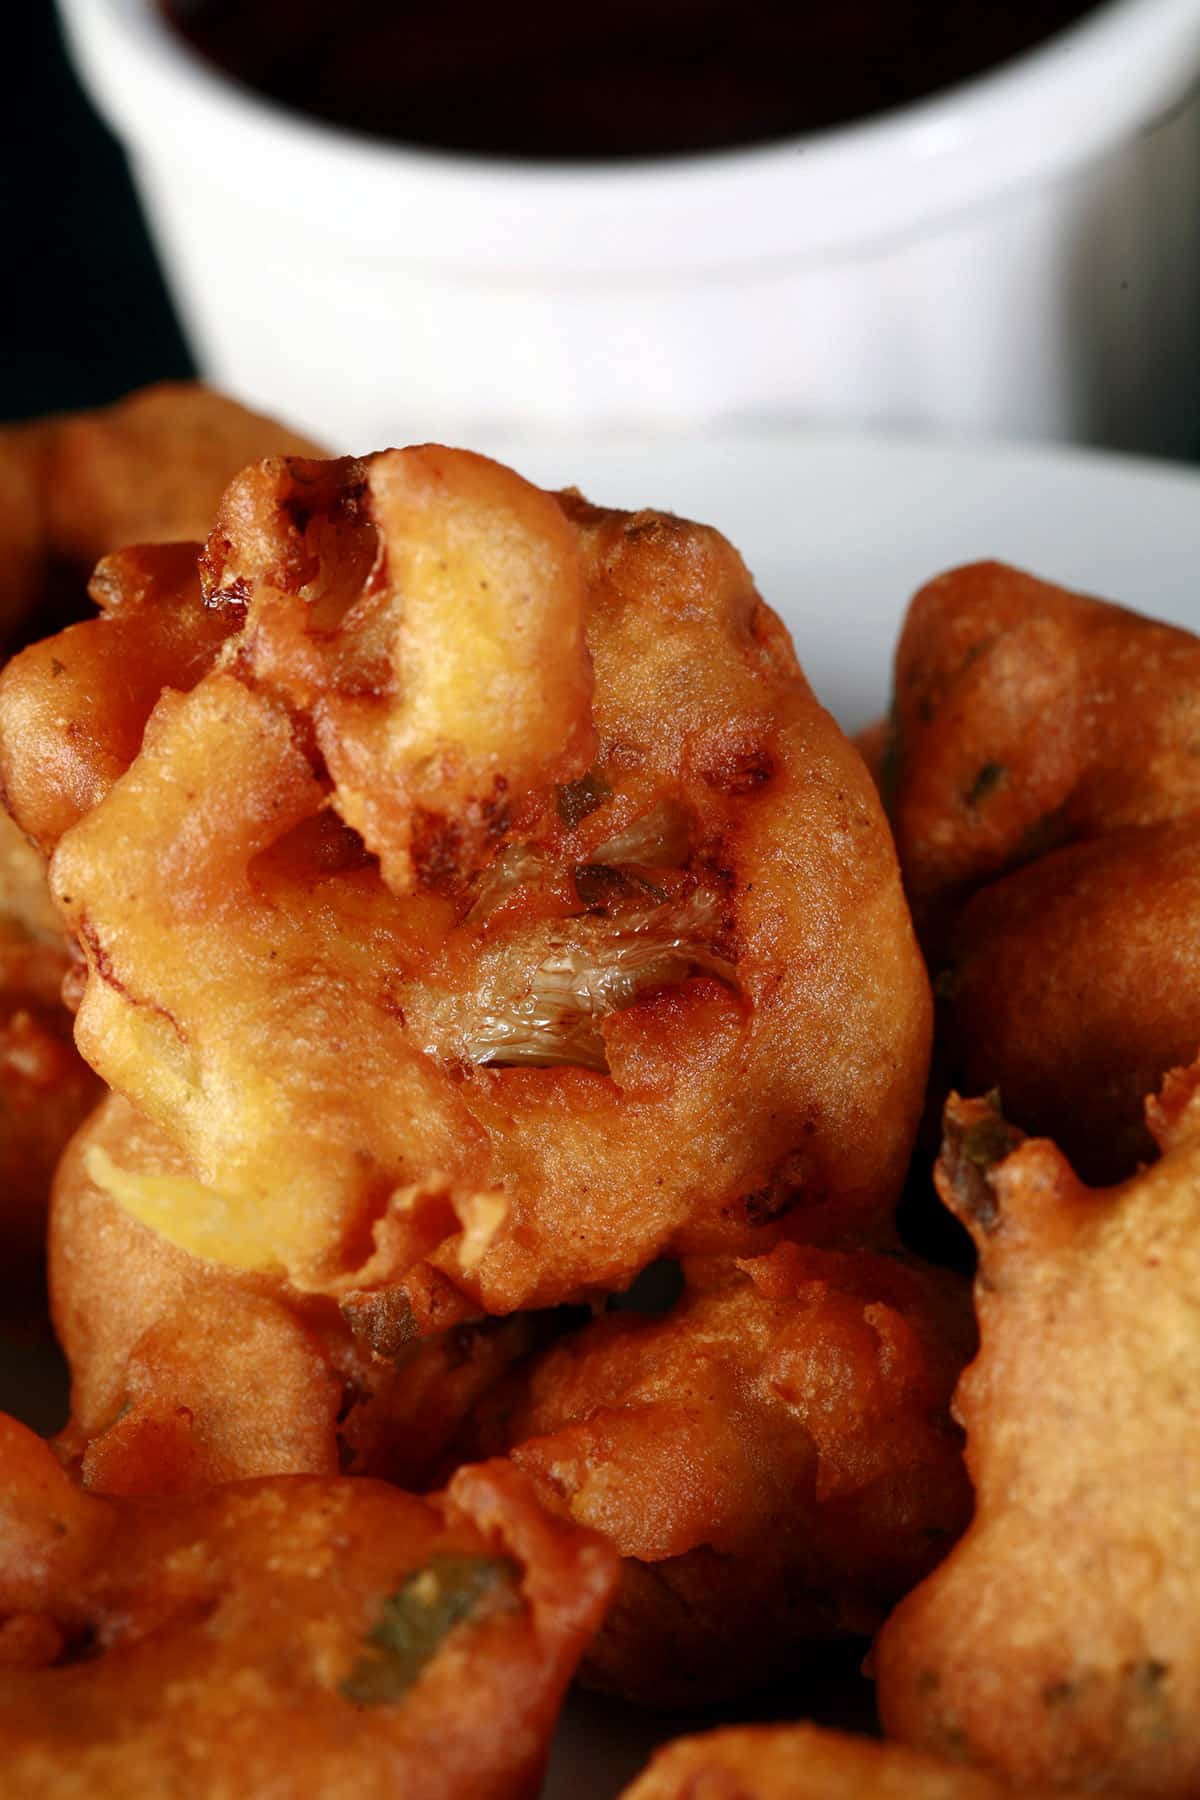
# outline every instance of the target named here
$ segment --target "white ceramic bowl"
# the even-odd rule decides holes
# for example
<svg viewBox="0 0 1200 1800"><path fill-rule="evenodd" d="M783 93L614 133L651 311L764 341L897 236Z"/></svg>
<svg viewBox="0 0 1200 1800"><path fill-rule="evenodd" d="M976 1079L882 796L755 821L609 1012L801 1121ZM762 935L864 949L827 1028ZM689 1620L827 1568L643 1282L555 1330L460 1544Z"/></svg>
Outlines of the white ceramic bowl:
<svg viewBox="0 0 1200 1800"><path fill-rule="evenodd" d="M828 420L913 425L1089 441L1169 453L1196 449L1200 370L1200 0L1108 0L1055 40L995 73L865 124L751 150L612 165L525 165L396 148L288 114L219 77L170 31L151 0L59 0L70 42L90 91L127 147L182 315L207 373L249 400L349 446L436 435L481 440L513 428L702 427L714 423Z"/></svg>

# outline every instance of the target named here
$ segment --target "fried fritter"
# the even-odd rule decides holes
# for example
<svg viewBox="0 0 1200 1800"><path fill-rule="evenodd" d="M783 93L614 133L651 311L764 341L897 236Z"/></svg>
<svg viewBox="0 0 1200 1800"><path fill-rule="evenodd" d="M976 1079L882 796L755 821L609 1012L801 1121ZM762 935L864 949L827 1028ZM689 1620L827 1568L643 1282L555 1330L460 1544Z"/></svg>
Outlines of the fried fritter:
<svg viewBox="0 0 1200 1800"><path fill-rule="evenodd" d="M273 1474L363 1472L419 1489L431 1485L468 1413L514 1362L544 1340L553 1323L536 1314L459 1324L429 1340L418 1340L410 1317L395 1315L386 1333L377 1311L342 1310L327 1297L301 1294L271 1272L240 1270L194 1257L136 1220L93 1176L114 1160L149 1183L178 1180L181 1161L169 1138L111 1095L72 1141L56 1175L49 1236L49 1273L55 1329L72 1370L71 1421L57 1447L91 1489L108 1493L192 1492L214 1483Z"/></svg>
<svg viewBox="0 0 1200 1800"><path fill-rule="evenodd" d="M204 538L225 485L248 462L269 454L320 455L319 447L290 430L199 384L163 383L132 394L112 407L0 429L0 642L11 641L12 632L41 605L81 617L84 586L95 562L110 552L128 545Z"/></svg>
<svg viewBox="0 0 1200 1800"><path fill-rule="evenodd" d="M603 1543L545 1516L520 1476L504 1464L459 1471L444 1496L424 1501L373 1481L297 1477L238 1483L190 1499L112 1500L80 1493L41 1442L13 1421L0 1418L0 1744L5 1794L15 1800L61 1800L185 1796L190 1800L394 1796L488 1800L535 1795L558 1708L578 1656L608 1602L615 1558Z"/></svg>
<svg viewBox="0 0 1200 1800"><path fill-rule="evenodd" d="M933 935L944 912L985 882L1066 843L1194 814L1200 807L1200 761L1193 752L1200 730L1200 639L1104 601L1068 592L1002 565L986 563L955 570L923 588L912 603L896 654L894 730L899 757L892 814L908 887L923 936Z"/></svg>
<svg viewBox="0 0 1200 1800"><path fill-rule="evenodd" d="M622 1800L864 1800L868 1795L877 1800L1005 1800L1014 1790L984 1773L930 1757L910 1749L805 1724L734 1727L677 1740L656 1753L646 1771L626 1790ZM1050 1788L1020 1790L1030 1800L1048 1800Z"/></svg>
<svg viewBox="0 0 1200 1800"><path fill-rule="evenodd" d="M856 733L853 740L873 779L886 801L887 761L891 740L891 724L887 718L879 718Z"/></svg>
<svg viewBox="0 0 1200 1800"><path fill-rule="evenodd" d="M1112 605L1070 593L993 563L946 574L917 595L897 651L894 718L884 783L907 888L939 996L938 1037L949 1083L971 1092L998 1086L1010 1116L1025 1129L1052 1134L1087 1180L1112 1182L1129 1174L1152 1149L1142 1121L1142 1096L1200 1043L1200 951L1194 942L1200 851L1200 638Z"/></svg>
<svg viewBox="0 0 1200 1800"><path fill-rule="evenodd" d="M1106 1191L1085 1188L1052 1143L1022 1138L987 1101L950 1101L938 1190L972 1233L980 1255L976 1292L982 1347L956 1393L976 1496L975 1522L944 1564L901 1604L880 1635L875 1656L881 1714L886 1730L914 1745L988 1766L1015 1781L1123 1790L1160 1800L1182 1800L1200 1787L1200 1436L1193 1370L1200 1352L1200 1065L1170 1078L1148 1112L1164 1156L1125 1184Z"/></svg>
<svg viewBox="0 0 1200 1800"><path fill-rule="evenodd" d="M532 1360L485 1400L458 1451L473 1457L508 1451L549 1509L603 1533L624 1558L616 1602L583 1667L586 1682L644 1703L682 1705L725 1697L780 1679L840 1641L872 1633L892 1605L944 1554L970 1516L970 1493L949 1408L950 1392L974 1341L965 1282L895 1254L836 1252L782 1244L764 1258L692 1268L704 1281L662 1318L611 1312Z"/></svg>
<svg viewBox="0 0 1200 1800"><path fill-rule="evenodd" d="M187 1176L168 1187L110 1168L104 1179L126 1208L186 1249L390 1316L404 1293L417 1321L544 1306L624 1286L658 1254L765 1250L782 1229L824 1240L887 1216L901 1182L921 1101L930 1030L927 991L883 818L860 759L810 694L781 626L756 595L740 559L716 533L662 515L609 513L541 492L484 458L429 447L331 464L273 461L246 472L228 491L203 557L204 629L182 589L172 617L192 620L185 679L168 683L135 745L156 675L131 678L111 637L131 604L125 568L108 564L105 617L15 659L0 684L0 767L17 819L54 857L54 890L89 962L76 1035L87 1060L179 1146ZM137 567L141 589L172 578L148 550ZM55 660L67 664L76 692L51 705Z"/></svg>
<svg viewBox="0 0 1200 1800"><path fill-rule="evenodd" d="M1165 1069L1191 1060L1200 1039L1200 821L1185 819L1120 831L1065 847L979 890L962 911L941 985L944 1059L960 1086L977 1093L998 1086L1007 1113L1031 1133L1054 1137L1082 1178L1098 1181L1131 1171L1154 1152L1144 1119L1143 1096L1157 1085Z"/></svg>

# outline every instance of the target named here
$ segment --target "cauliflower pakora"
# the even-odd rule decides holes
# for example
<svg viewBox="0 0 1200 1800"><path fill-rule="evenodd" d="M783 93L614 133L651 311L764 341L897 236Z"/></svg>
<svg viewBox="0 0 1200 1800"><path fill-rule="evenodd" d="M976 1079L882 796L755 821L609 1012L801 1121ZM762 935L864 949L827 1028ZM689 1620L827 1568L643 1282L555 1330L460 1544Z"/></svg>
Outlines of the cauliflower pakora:
<svg viewBox="0 0 1200 1800"><path fill-rule="evenodd" d="M549 1509L603 1533L624 1557L617 1599L583 1669L589 1683L653 1705L682 1705L726 1696L780 1679L839 1641L872 1634L896 1599L934 1565L967 1522L971 1499L948 1398L974 1340L965 1283L896 1254L837 1252L782 1244L765 1257L689 1269L694 1284L663 1318L612 1312L536 1356L486 1397L456 1454L493 1455L507 1449Z"/></svg>
<svg viewBox="0 0 1200 1800"><path fill-rule="evenodd" d="M1200 1475L1194 1371L1200 1341L1200 1066L1170 1077L1147 1113L1165 1152L1156 1164L1109 1191L1086 1188L1051 1143L1023 1138L987 1101L950 1101L938 1189L975 1238L979 1256L976 1298L982 1344L956 1395L976 1497L975 1521L946 1562L899 1606L880 1636L875 1654L881 1715L887 1731L916 1746L986 1765L1018 1783L1052 1783L1181 1800L1200 1784L1200 1634L1195 1603L1200 1577Z"/></svg>
<svg viewBox="0 0 1200 1800"><path fill-rule="evenodd" d="M146 550L134 571L109 563L103 617L17 657L0 683L0 767L17 820L53 855L53 890L88 959L76 1038L90 1063L178 1146L186 1171L174 1184L148 1183L111 1162L100 1177L125 1207L187 1250L394 1316L400 1288L421 1322L429 1293L458 1295L461 1315L541 1307L620 1287L659 1254L765 1250L781 1228L825 1240L886 1217L902 1179L920 1105L930 1033L927 992L885 826L860 759L810 694L781 625L759 599L739 558L716 533L659 514L614 514L538 490L485 458L429 447L328 464L280 459L247 471L228 490L201 560L202 606ZM111 635L137 615L170 662L168 619L180 624L184 679L128 671ZM43 697L64 662L88 730Z"/></svg>
<svg viewBox="0 0 1200 1800"><path fill-rule="evenodd" d="M56 1446L90 1488L109 1493L191 1492L214 1483L275 1474L369 1473L417 1490L430 1486L466 1416L513 1362L544 1340L556 1321L538 1313L462 1322L426 1339L416 1338L407 1308L392 1331L376 1306L360 1321L354 1303L342 1309L327 1297L299 1292L270 1272L237 1269L197 1258L139 1222L87 1171L114 1158L148 1182L172 1181L181 1174L179 1153L168 1139L114 1094L104 1102L70 1144L56 1175L49 1233L49 1273L54 1324L71 1369L71 1421Z"/></svg>
<svg viewBox="0 0 1200 1800"><path fill-rule="evenodd" d="M117 1500L80 1493L41 1441L9 1419L0 1419L0 1741L6 1794L17 1800L180 1796L254 1800L270 1792L302 1797L420 1796L422 1800L512 1800L536 1794L557 1710L578 1656L608 1602L615 1558L603 1543L543 1514L522 1478L504 1464L459 1471L444 1495L423 1501L377 1481L297 1477L239 1483L187 1498Z"/></svg>

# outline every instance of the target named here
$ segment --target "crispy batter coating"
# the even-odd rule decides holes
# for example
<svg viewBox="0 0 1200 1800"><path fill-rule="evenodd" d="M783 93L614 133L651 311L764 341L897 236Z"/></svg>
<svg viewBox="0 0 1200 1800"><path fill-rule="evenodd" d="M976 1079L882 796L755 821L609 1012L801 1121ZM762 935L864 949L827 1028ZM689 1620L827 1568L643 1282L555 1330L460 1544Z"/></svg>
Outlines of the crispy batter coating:
<svg viewBox="0 0 1200 1800"><path fill-rule="evenodd" d="M43 1249L47 1200L53 1171L64 1144L98 1098L103 1086L79 1056L72 1041L72 1019L61 999L62 984L72 961L47 889L44 865L6 815L0 812L0 1285L23 1281L37 1264Z"/></svg>
<svg viewBox="0 0 1200 1800"><path fill-rule="evenodd" d="M956 1394L976 1496L975 1522L944 1564L900 1606L881 1634L875 1655L881 1713L887 1731L916 1746L987 1765L1018 1782L1067 1784L1180 1800L1200 1787L1200 1465L1194 1373L1200 1339L1200 1071L1171 1076L1148 1114L1165 1153L1155 1165L1110 1191L1085 1188L1049 1141L1026 1140L986 1101L950 1101L938 1190L972 1233L980 1255L976 1292L982 1346Z"/></svg>
<svg viewBox="0 0 1200 1800"><path fill-rule="evenodd" d="M866 1800L1005 1800L1014 1790L988 1775L908 1749L806 1724L732 1727L677 1740L656 1753L647 1769L625 1792L622 1800ZM1021 1788L1028 1800L1048 1800L1051 1788Z"/></svg>
<svg viewBox="0 0 1200 1800"><path fill-rule="evenodd" d="M138 391L111 407L0 429L0 641L5 641L28 614L77 593L79 600L93 565L103 556L126 545L203 538L226 483L249 461L270 454L319 455L322 451L296 433L199 384L163 383Z"/></svg>
<svg viewBox="0 0 1200 1800"><path fill-rule="evenodd" d="M384 1331L378 1313L299 1292L269 1272L240 1270L194 1257L136 1220L88 1171L113 1159L151 1183L179 1177L181 1159L168 1137L111 1095L70 1143L55 1179L49 1241L49 1272L54 1325L72 1371L71 1421L58 1446L89 1488L108 1493L194 1492L213 1483L274 1474L351 1472L383 1476L411 1489L430 1487L468 1413L513 1363L544 1339L554 1323L536 1314L458 1324L428 1340L418 1340L410 1315Z"/></svg>
<svg viewBox="0 0 1200 1800"><path fill-rule="evenodd" d="M901 1181L918 1113L928 1051L928 997L884 822L861 760L812 698L781 626L759 599L739 558L716 533L662 515L609 513L542 492L482 457L430 447L329 464L277 460L248 471L229 489L202 560L205 606L140 597L173 581L164 561L106 565L106 616L15 660L0 683L0 769L18 820L54 857L53 886L89 962L77 1038L91 1065L177 1143L187 1173L170 1188L111 1168L103 1178L125 1206L191 1252L355 1302L385 1328L402 1300L425 1327L481 1311L508 1313L623 1286L660 1253L766 1249L782 1227L826 1240L887 1215ZM178 621L183 669L145 720L155 673L131 677L112 634L132 616L171 661L163 619ZM54 660L67 664L76 692L53 706Z"/></svg>
<svg viewBox="0 0 1200 1800"><path fill-rule="evenodd" d="M1088 1180L1110 1182L1126 1176L1152 1149L1142 1121L1142 1096L1200 1043L1200 954L1193 932L1200 858L1200 639L1112 605L1059 589L998 564L956 570L929 585L912 603L897 653L893 734L882 772L906 883L941 1003L937 1028L950 1082L970 1092L998 1086L1010 1116L1028 1130L1053 1135Z"/></svg>
<svg viewBox="0 0 1200 1800"><path fill-rule="evenodd" d="M190 1800L412 1796L486 1800L535 1795L559 1703L582 1647L602 1614L612 1585L614 1560L606 1545L543 1514L522 1478L504 1464L459 1471L444 1496L424 1501L375 1481L294 1477L229 1485L189 1499L111 1500L80 1493L41 1442L9 1419L0 1423L0 1741L5 1793L15 1800L60 1800L186 1796Z"/></svg>
<svg viewBox="0 0 1200 1800"><path fill-rule="evenodd" d="M584 1665L585 1681L641 1702L675 1706L723 1697L780 1679L835 1642L872 1633L897 1598L934 1565L967 1522L971 1499L948 1399L974 1339L965 1283L896 1254L834 1252L782 1244L764 1258L691 1270L705 1279L661 1319L613 1312L556 1345L494 1390L459 1449L471 1456L509 1451L550 1509L603 1533L625 1558L616 1602Z"/></svg>

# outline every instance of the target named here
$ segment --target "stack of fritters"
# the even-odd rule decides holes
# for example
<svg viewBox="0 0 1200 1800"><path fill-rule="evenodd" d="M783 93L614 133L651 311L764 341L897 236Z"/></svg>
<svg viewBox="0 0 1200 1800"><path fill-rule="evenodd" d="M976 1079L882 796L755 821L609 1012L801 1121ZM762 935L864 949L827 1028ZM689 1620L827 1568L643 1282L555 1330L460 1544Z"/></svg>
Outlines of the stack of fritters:
<svg viewBox="0 0 1200 1800"><path fill-rule="evenodd" d="M927 1093L932 1003L890 833L865 765L809 691L785 632L719 534L664 514L606 512L469 453L430 446L357 458L268 457L228 484L202 541L110 547L90 581L97 613L20 652L0 677L0 778L16 828L9 865L26 982L10 1028L23 1072L67 1058L42 1164L95 1100L58 1165L48 1239L53 1316L72 1371L72 1418L52 1450L10 1422L0 1430L0 1747L13 1793L530 1795L570 1676L641 1703L706 1702L787 1680L795 1714L814 1658L875 1633L885 1722L920 1751L783 1729L682 1744L643 1778L646 1794L880 1793L992 1800L991 1776L950 1766L965 1756L1013 1780L1183 1799L1199 1778L1186 1358L1195 1347L1195 1075L1170 1077L1150 1112L1165 1157L1142 1175L1141 1097L1200 1042L1190 927L1196 640L992 567L945 578L918 598L899 650L896 724L881 770L918 926L943 1001L942 1063L975 1088L1000 1081L1019 1125L1056 1131L1083 1166L1132 1178L1097 1195L988 1101L951 1101L938 1184L979 1245L982 1352L960 1387L973 1495L950 1402L977 1329L964 1283L902 1247L893 1220ZM43 1015L65 970L83 1069ZM1135 1531L1116 1510L1133 1462L1155 1499Z"/></svg>
<svg viewBox="0 0 1200 1800"><path fill-rule="evenodd" d="M420 1490L500 1480L462 1468L498 1456L521 1506L538 1501L588 1567L593 1615L622 1556L619 1596L584 1665L591 1680L639 1699L703 1699L785 1676L832 1642L868 1635L964 1527L970 1503L948 1396L973 1339L963 1286L902 1252L891 1223L925 1093L929 995L882 809L858 756L811 695L784 631L718 534L659 513L606 513L470 454L429 447L332 462L279 457L250 467L228 487L204 544L133 547L106 556L90 583L100 613L15 656L0 682L0 773L14 820L49 860L54 901L78 953L76 1042L111 1091L75 1138L58 1173L50 1233L51 1299L74 1382L58 1489L91 1520L162 1517L162 1531L207 1543L231 1509L384 1506L372 1477ZM20 1631L56 1665L83 1629L116 1648L103 1607L36 1594ZM597 1316L663 1257L676 1262L683 1291L665 1311ZM367 1699L332 1623L322 1676L351 1704L411 1705L409 1686ZM109 1730L96 1709L77 1728L97 1769L108 1769ZM147 1768L182 1727L171 1712L145 1727ZM474 1644L472 1599L446 1628ZM354 1742L364 1768L384 1754L369 1732Z"/></svg>
<svg viewBox="0 0 1200 1800"><path fill-rule="evenodd" d="M985 1098L949 1099L936 1180L943 1201L968 1229L978 1255L975 1298L982 1347L955 1394L977 1505L970 1530L942 1566L902 1603L882 1633L874 1657L885 1729L927 1751L985 1766L1025 1790L1045 1785L1181 1800L1200 1786L1200 1570L1196 1562L1196 1447L1200 1422L1191 1372L1200 1356L1200 1107L1200 640L1189 633L989 563L944 575L916 596L897 649L895 709L879 766L913 910L936 979L939 1076Z"/></svg>

